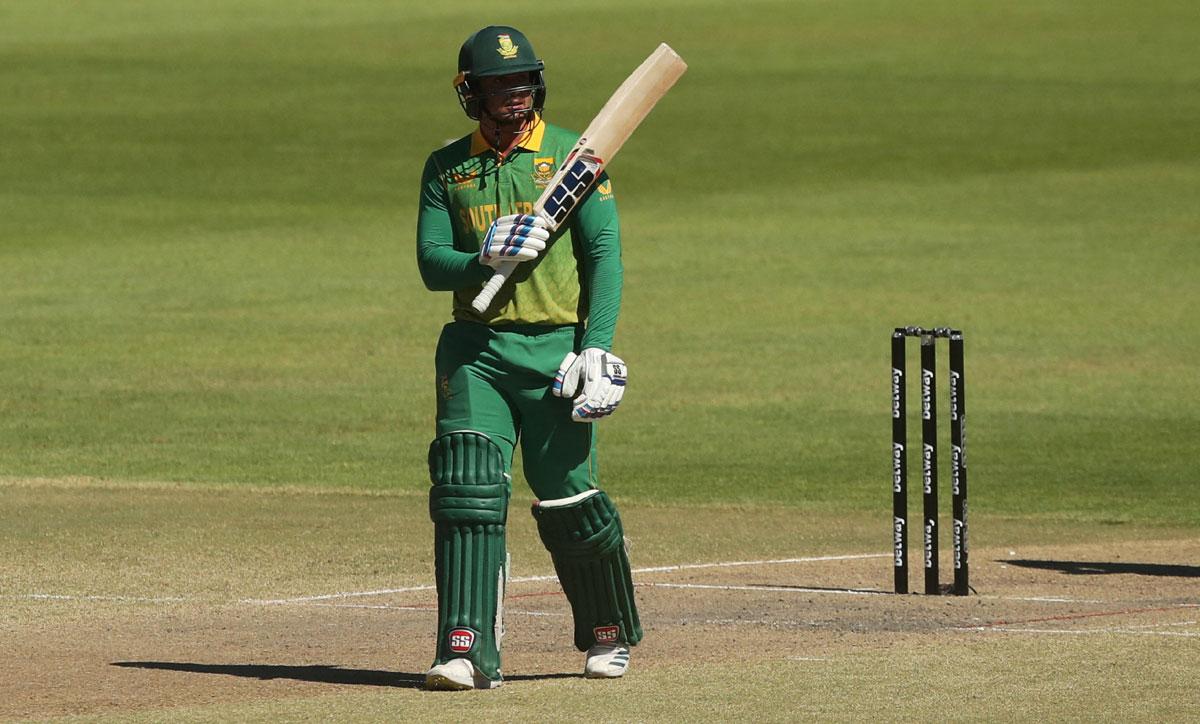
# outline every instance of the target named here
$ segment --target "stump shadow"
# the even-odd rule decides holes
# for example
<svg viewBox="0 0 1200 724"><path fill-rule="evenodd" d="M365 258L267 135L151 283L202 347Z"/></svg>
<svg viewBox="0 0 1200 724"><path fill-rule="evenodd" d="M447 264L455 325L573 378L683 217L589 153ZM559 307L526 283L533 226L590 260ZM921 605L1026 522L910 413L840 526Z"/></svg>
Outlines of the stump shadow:
<svg viewBox="0 0 1200 724"><path fill-rule="evenodd" d="M997 562L1020 567L1045 570L1056 570L1068 575L1096 575L1129 574L1149 576L1195 578L1200 576L1200 566L1171 564L1113 562L1097 562L1021 559L1014 560L998 560Z"/></svg>

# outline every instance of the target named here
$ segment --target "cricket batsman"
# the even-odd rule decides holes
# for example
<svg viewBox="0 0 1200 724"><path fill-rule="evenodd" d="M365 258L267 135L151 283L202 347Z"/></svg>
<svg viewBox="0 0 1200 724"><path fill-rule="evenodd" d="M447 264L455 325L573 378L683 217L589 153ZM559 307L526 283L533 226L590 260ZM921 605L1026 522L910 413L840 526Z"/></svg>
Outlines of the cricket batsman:
<svg viewBox="0 0 1200 724"><path fill-rule="evenodd" d="M429 452L431 517L434 523L438 623L435 659L425 679L428 689L493 689L501 684L502 607L508 566L505 537L514 449L520 443L524 476L537 498L531 511L574 615L574 645L586 654L583 673L590 678L617 678L627 671L631 648L642 638L621 520L612 499L598 487L595 421L612 413L621 401L627 378L626 364L611 351L621 299L622 267L617 213L610 180L603 174L569 219L553 234L544 220L532 214L534 205L579 136L542 120L546 92L543 67L527 37L513 27L489 26L471 35L461 47L454 86L465 114L478 124L472 133L430 154L422 173L416 259L427 289L453 292L453 320L442 328L436 351L436 433ZM521 262L484 313L476 313L470 304L498 264L506 260Z"/></svg>

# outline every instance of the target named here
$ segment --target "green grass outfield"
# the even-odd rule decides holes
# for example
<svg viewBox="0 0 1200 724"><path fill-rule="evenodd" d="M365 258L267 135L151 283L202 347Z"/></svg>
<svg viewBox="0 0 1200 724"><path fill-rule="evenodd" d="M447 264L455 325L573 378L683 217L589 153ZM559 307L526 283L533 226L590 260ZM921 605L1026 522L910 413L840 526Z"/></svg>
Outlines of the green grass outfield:
<svg viewBox="0 0 1200 724"><path fill-rule="evenodd" d="M470 130L449 86L459 43L485 22L520 23L548 63L549 119L581 129L623 77L662 39L671 42L692 67L612 165L624 225L627 288L616 350L631 363L631 389L619 414L603 424L605 484L623 500L761 503L887 516L889 330L898 323L957 324L967 330L973 508L992 514L1149 525L1199 524L1200 359L1200 211L1200 58L1194 2L755 2L592 2L455 4L249 0L178 3L13 0L0 7L0 473L9 478L83 476L107 479L421 489L433 407L432 348L450 301L421 287L412 256L417 177L429 150Z"/></svg>

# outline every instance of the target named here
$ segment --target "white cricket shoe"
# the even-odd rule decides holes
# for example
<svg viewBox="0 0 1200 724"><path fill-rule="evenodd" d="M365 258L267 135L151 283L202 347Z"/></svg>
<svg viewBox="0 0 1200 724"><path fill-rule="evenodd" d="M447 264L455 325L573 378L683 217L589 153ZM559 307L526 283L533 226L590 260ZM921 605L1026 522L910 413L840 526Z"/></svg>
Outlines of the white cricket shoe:
<svg viewBox="0 0 1200 724"><path fill-rule="evenodd" d="M470 660L465 658L456 658L445 663L433 666L426 674L426 688L430 690L453 690L493 689L501 686L502 680L492 681L478 671Z"/></svg>
<svg viewBox="0 0 1200 724"><path fill-rule="evenodd" d="M597 644L588 649L585 666L585 678L617 678L623 676L629 666L630 654L630 649L622 644L613 645Z"/></svg>

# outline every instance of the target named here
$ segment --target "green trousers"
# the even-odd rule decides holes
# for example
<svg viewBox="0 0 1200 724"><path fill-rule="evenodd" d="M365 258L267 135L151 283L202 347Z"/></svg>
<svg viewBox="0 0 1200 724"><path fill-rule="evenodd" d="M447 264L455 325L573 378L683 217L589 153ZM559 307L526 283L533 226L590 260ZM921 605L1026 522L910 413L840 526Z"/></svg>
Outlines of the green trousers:
<svg viewBox="0 0 1200 724"><path fill-rule="evenodd" d="M519 442L524 476L536 496L542 500L566 498L598 486L594 425L571 421L571 401L553 396L549 388L562 359L576 348L582 329L574 325L556 326L527 325L495 327L458 320L443 327L436 351L437 414L436 435L462 430L481 432L493 440L504 453L506 471L511 469L514 451Z"/></svg>

